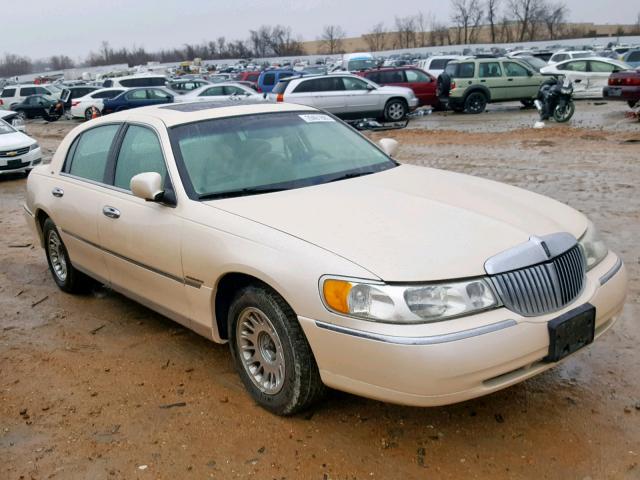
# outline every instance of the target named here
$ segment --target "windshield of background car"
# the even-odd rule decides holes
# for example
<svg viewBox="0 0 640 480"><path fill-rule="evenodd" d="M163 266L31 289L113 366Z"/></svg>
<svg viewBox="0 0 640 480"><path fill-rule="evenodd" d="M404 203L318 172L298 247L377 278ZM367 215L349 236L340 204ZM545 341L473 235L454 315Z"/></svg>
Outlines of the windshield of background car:
<svg viewBox="0 0 640 480"><path fill-rule="evenodd" d="M326 114L313 111L300 111L251 115L209 120L173 127L170 131L172 146L184 184L191 198L204 199L222 198L260 193L256 190L280 190L315 185L347 177L379 172L397 166L394 162L357 132Z"/></svg>
<svg viewBox="0 0 640 480"><path fill-rule="evenodd" d="M0 119L0 135L3 134L14 133L16 130L6 122L4 120Z"/></svg>
<svg viewBox="0 0 640 480"><path fill-rule="evenodd" d="M372 59L355 59L348 62L347 70L352 71L366 70L367 69L375 68L378 64Z"/></svg>
<svg viewBox="0 0 640 480"><path fill-rule="evenodd" d="M541 68L547 66L547 62L546 62L539 58L530 56L522 56L517 58L531 67L536 71L539 72Z"/></svg>

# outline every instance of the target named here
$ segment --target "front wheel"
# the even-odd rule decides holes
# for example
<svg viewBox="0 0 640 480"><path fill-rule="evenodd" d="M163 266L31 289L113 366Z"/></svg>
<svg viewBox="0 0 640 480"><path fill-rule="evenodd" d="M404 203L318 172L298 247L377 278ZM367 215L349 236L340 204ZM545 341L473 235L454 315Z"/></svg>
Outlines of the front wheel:
<svg viewBox="0 0 640 480"><path fill-rule="evenodd" d="M487 98L483 93L479 92L471 92L467 97L465 101L464 108L466 112L473 114L478 114L484 112L487 102Z"/></svg>
<svg viewBox="0 0 640 480"><path fill-rule="evenodd" d="M390 100L385 107L384 112L384 117L386 121L393 122L401 121L405 119L408 113L408 109L406 103L401 100L397 99L395 100Z"/></svg>
<svg viewBox="0 0 640 480"><path fill-rule="evenodd" d="M308 407L319 399L324 394L324 386L321 381L319 371L310 347L293 310L278 294L263 286L248 286L237 293L230 307L228 317L229 344L238 373L245 387L256 402L264 408L278 415L292 415Z"/></svg>
<svg viewBox="0 0 640 480"><path fill-rule="evenodd" d="M563 105L558 105L555 109L553 115L555 121L559 123L563 123L569 121L572 117L574 113L575 109L575 105L573 101L569 101Z"/></svg>
<svg viewBox="0 0 640 480"><path fill-rule="evenodd" d="M48 265L54 280L60 289L69 293L79 293L87 290L91 283L91 279L74 268L71 262L66 248L61 238L55 223L48 217L43 224L43 233L45 244L45 249Z"/></svg>

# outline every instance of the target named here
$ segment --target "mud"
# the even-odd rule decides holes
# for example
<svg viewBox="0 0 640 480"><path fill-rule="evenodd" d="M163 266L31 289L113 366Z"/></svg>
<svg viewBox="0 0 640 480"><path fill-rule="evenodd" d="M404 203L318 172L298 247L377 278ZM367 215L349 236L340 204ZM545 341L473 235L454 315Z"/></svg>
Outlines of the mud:
<svg viewBox="0 0 640 480"><path fill-rule="evenodd" d="M556 198L588 214L601 229L610 247L622 255L630 274L630 291L624 313L614 328L593 345L540 376L489 396L453 406L425 409L394 406L334 391L315 410L293 418L276 418L256 406L245 393L235 373L226 346L213 344L155 313L102 287L85 296L72 296L59 292L49 274L43 252L29 236L20 211L25 191L25 178L0 176L0 478L120 479L143 478L371 479L640 479L640 246L640 125L624 121L625 105L582 105L570 126L550 125L540 131L531 129L536 114L512 106L475 116L436 114L413 121L410 129L375 134L394 137L401 142L400 161L464 172L520 186ZM27 127L50 154L75 122L31 123ZM611 118L621 123L613 129Z"/></svg>

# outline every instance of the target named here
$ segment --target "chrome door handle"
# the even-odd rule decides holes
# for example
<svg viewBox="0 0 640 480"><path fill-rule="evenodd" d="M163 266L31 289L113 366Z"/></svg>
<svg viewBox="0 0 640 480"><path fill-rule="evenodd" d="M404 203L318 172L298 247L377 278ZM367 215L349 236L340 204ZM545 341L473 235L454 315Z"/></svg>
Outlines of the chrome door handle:
<svg viewBox="0 0 640 480"><path fill-rule="evenodd" d="M62 197L64 194L64 192L62 188L56 187L52 189L52 195L56 197Z"/></svg>
<svg viewBox="0 0 640 480"><path fill-rule="evenodd" d="M102 211L104 215L110 218L116 219L120 217L120 211L117 209L113 207L109 206L104 206Z"/></svg>

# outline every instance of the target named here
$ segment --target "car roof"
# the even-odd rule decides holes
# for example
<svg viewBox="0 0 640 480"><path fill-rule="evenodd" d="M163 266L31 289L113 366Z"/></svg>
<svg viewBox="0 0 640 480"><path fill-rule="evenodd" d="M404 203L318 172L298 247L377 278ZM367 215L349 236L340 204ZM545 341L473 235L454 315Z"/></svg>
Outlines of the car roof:
<svg viewBox="0 0 640 480"><path fill-rule="evenodd" d="M147 122L153 119L160 120L168 127L210 119L218 119L246 115L268 113L303 111L318 111L313 107L286 103L248 102L215 102L195 102L168 104L144 107L113 113L92 121L92 124L131 121Z"/></svg>

